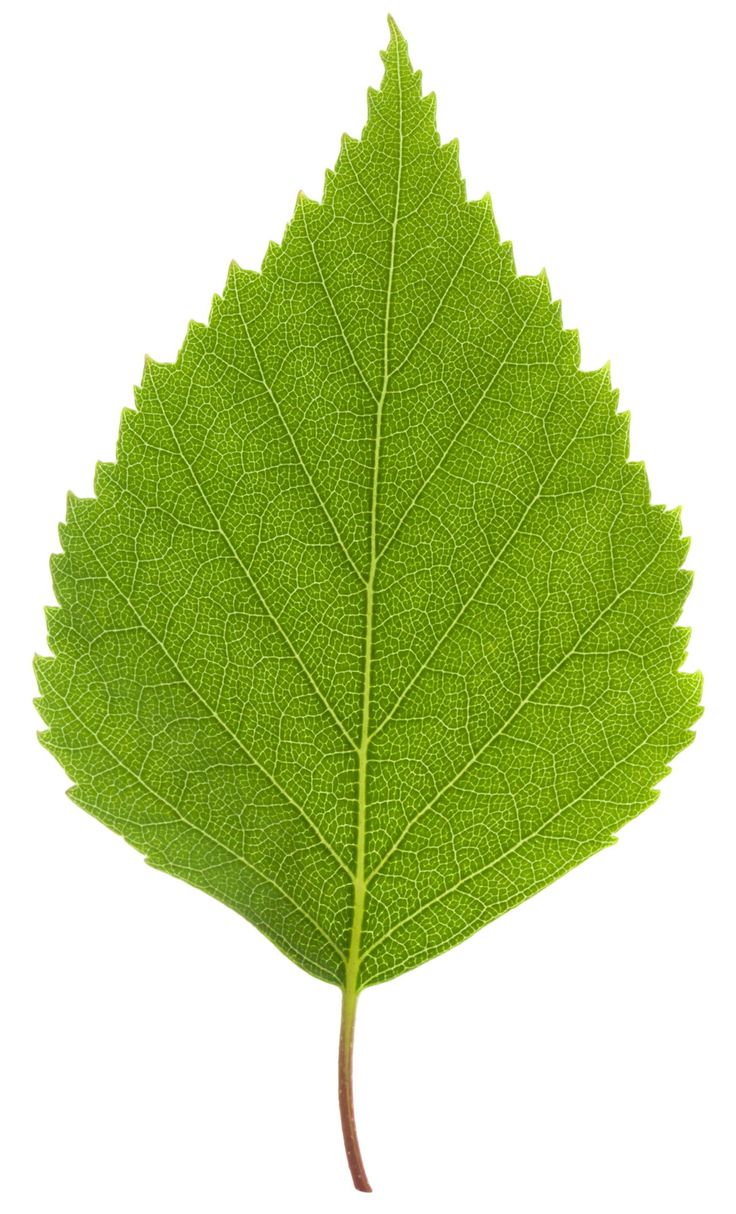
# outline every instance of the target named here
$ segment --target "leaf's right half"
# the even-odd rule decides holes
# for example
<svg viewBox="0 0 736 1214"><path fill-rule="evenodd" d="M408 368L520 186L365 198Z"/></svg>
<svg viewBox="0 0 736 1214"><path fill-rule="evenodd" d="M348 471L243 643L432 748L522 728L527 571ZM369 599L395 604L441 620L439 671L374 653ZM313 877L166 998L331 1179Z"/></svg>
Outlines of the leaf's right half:
<svg viewBox="0 0 736 1214"><path fill-rule="evenodd" d="M358 986L384 981L446 950L614 841L617 830L652 803L672 757L689 743L700 708L701 676L681 672L689 633L676 625L691 583L678 512L652 505L644 466L629 462L628 415L619 411L608 371L582 372L577 334L565 330L545 276L518 276L509 244L500 242L488 199L467 202L454 143L441 147L435 128L433 96L424 97L401 36L394 30L381 93L371 99L371 117L361 144L345 146L335 180L352 177L368 189L379 146L393 151L397 221L385 231L394 238L386 327L385 388L374 436L378 457L365 860L365 903L360 942ZM326 243L334 221L334 182L321 209ZM353 216L367 223L373 202L355 195Z"/></svg>

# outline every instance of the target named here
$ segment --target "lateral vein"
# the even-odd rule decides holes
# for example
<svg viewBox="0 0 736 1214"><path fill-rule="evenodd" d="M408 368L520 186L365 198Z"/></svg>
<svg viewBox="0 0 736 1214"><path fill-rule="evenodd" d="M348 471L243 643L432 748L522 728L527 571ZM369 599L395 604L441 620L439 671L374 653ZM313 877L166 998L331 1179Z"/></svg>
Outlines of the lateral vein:
<svg viewBox="0 0 736 1214"><path fill-rule="evenodd" d="M255 757L238 736L182 671L176 660L166 645L147 624L134 604L109 573L90 543L84 530L80 527L80 533L83 537L89 551L99 566L103 574L139 622L140 626L160 648L181 680L220 726L233 740L246 757L299 813L339 866L353 879L353 874L334 848L305 810L280 783L272 773Z"/></svg>

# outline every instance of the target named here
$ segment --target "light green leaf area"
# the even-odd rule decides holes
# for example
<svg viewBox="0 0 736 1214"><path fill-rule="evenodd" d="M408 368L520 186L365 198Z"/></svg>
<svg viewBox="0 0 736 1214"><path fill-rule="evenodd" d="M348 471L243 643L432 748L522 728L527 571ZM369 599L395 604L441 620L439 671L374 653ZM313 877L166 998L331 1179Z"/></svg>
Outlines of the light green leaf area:
<svg viewBox="0 0 736 1214"><path fill-rule="evenodd" d="M71 499L53 572L59 606L50 610L51 657L37 660L46 744L73 779L72 799L144 852L150 864L197 886L237 910L310 974L356 989L391 978L451 947L614 841L615 832L646 807L699 714L700 678L680 672L687 632L675 626L690 583L678 514L651 505L644 467L628 462L627 416L618 412L607 370L580 372L577 334L564 330L545 277L517 276L510 246L499 241L489 199L467 202L455 142L442 146L436 133L434 96L423 96L400 33L393 27L381 90L369 92L369 117L360 142L346 136L320 205L301 196L281 246L271 246L259 274L233 266L207 326L193 324L175 364L147 363L135 410L124 411L116 462L98 466L94 500Z"/></svg>

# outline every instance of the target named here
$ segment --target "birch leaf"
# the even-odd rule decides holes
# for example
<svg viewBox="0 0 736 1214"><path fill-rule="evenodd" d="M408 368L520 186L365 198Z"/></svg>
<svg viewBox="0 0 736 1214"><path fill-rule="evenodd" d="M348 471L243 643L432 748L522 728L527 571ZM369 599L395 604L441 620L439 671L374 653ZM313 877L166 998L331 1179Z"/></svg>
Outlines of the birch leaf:
<svg viewBox="0 0 736 1214"><path fill-rule="evenodd" d="M545 277L518 276L509 243L500 242L489 199L467 201L455 143L439 143L433 97L424 94L393 22L382 87L369 93L368 121L359 142L346 136L320 204L301 196L282 243L269 249L259 274L233 266L207 325L192 324L175 364L147 362L135 409L123 412L116 463L98 465L93 500L71 498L53 571L58 606L49 610L51 657L37 659L45 743L74 781L71 798L138 848L152 865L195 885L239 912L309 973L344 989L339 1096L349 1160L357 1187L368 1188L354 1128L350 1065L356 994L440 954L613 842L619 828L648 806L699 712L700 679L681 672L687 632L675 626L690 583L678 514L651 505L644 467L628 462L627 415L619 413L607 370L581 372L577 334L564 330Z"/></svg>

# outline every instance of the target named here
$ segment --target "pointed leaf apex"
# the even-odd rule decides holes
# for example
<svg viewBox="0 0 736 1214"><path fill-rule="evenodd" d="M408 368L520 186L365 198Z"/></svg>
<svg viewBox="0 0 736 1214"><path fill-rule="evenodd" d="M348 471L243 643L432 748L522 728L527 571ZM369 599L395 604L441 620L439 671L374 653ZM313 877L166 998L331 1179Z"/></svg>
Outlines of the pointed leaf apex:
<svg viewBox="0 0 736 1214"><path fill-rule="evenodd" d="M399 42L406 45L406 41L399 28L397 23L391 14L387 14L387 21L389 28L392 42L395 38Z"/></svg>
<svg viewBox="0 0 736 1214"><path fill-rule="evenodd" d="M387 18L390 34L388 46L380 54L383 61L387 66L392 58L397 61L406 65L410 70L408 43L393 17L390 14Z"/></svg>

